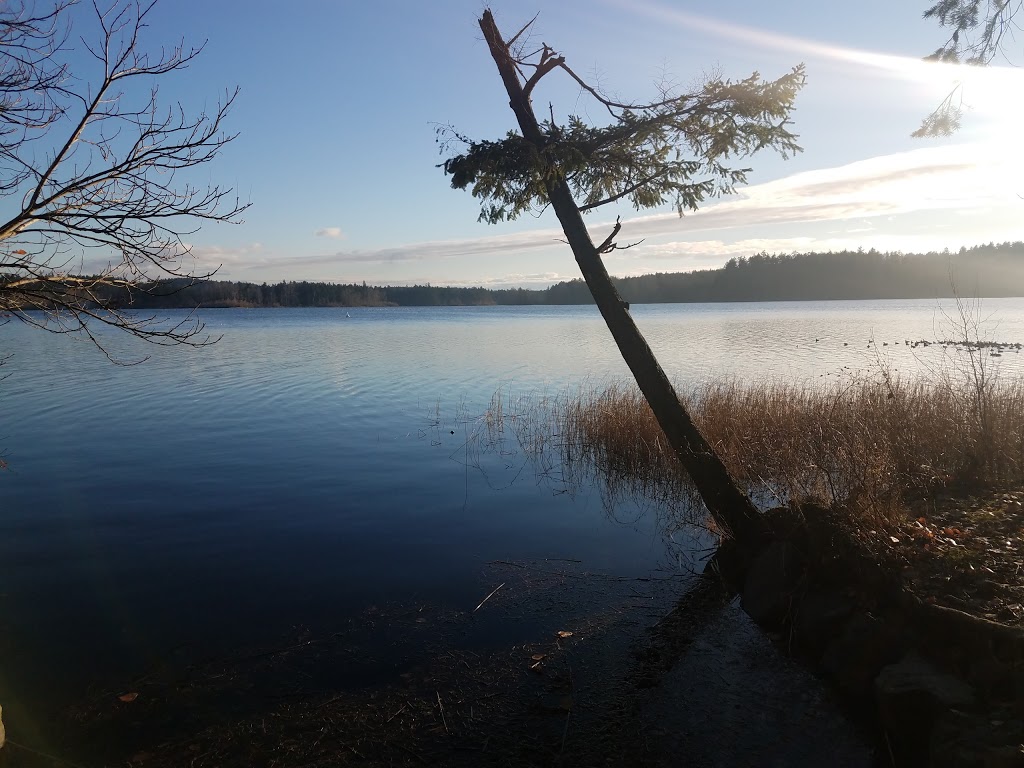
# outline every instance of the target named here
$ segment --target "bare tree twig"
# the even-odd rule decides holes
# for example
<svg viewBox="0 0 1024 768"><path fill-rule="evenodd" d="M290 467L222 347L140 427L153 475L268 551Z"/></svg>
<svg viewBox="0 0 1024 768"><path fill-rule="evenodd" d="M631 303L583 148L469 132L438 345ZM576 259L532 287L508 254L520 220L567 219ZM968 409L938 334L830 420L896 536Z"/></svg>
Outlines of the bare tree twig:
<svg viewBox="0 0 1024 768"><path fill-rule="evenodd" d="M90 7L97 34L79 37L77 57L70 42L72 23L87 25L89 9L70 0L25 0L0 6L0 197L10 218L0 222L0 310L36 327L56 333L73 333L86 337L113 359L93 327L111 327L153 344L212 344L198 318L168 323L130 311L134 294L171 292L211 277L218 268L197 269L189 240L205 222L237 222L247 206L230 189L217 186L201 187L191 181L191 170L213 161L237 135L224 132L224 123L239 91L230 89L212 110L189 115L180 104L161 106L153 80L186 68L203 50L178 44L153 55L141 49L140 36L157 1L113 0L103 7L95 0ZM95 74L82 63L81 50L92 56Z"/></svg>
<svg viewBox="0 0 1024 768"><path fill-rule="evenodd" d="M444 708L439 692L435 691L440 712L445 729L446 733L450 735L450 733L446 719Z"/></svg>
<svg viewBox="0 0 1024 768"><path fill-rule="evenodd" d="M474 608L473 613L480 609L487 601L503 587L505 586L505 581L493 590Z"/></svg>

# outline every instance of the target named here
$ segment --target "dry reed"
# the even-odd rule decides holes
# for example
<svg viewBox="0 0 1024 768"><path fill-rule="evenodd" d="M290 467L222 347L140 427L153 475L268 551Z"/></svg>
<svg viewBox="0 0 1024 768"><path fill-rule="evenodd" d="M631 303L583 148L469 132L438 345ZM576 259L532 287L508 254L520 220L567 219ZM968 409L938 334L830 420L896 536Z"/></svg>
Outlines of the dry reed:
<svg viewBox="0 0 1024 768"><path fill-rule="evenodd" d="M735 479L765 505L798 499L840 506L873 518L889 518L910 501L941 487L991 485L1024 480L1024 382L988 380L982 392L970 381L951 378L903 380L883 373L880 377L820 387L781 383L742 384L734 381L710 384L692 390L683 398L703 433L721 455ZM560 411L566 453L592 462L600 472L634 479L642 485L687 484L643 396L632 386L614 385L568 398Z"/></svg>
<svg viewBox="0 0 1024 768"><path fill-rule="evenodd" d="M951 486L973 487L1024 481L1024 381L964 375L964 370L948 368L913 379L899 378L883 367L875 376L816 386L811 384L718 382L691 389L683 397L697 425L719 452L734 478L765 508L797 500L842 507L866 519L891 519L912 502ZM485 418L487 442L510 437L544 472L579 479L594 472L610 497L639 494L652 499L696 502L696 496L642 395L633 384L589 385L559 398L519 399L510 413L508 399L497 396Z"/></svg>

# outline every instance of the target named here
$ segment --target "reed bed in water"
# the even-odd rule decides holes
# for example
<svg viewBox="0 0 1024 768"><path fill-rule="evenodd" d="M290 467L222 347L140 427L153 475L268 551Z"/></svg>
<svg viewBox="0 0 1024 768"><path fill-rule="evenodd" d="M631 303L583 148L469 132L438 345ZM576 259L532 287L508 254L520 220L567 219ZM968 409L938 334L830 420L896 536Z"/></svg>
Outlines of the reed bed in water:
<svg viewBox="0 0 1024 768"><path fill-rule="evenodd" d="M910 501L925 497L937 489L952 486L987 486L1024 481L1024 382L964 379L948 375L904 380L884 373L879 377L820 386L770 382L754 383L726 382L707 384L682 395L700 429L720 454L734 477L761 503L768 506L799 499L839 505L868 517L891 518ZM564 461L589 460L600 472L637 486L686 487L687 483L642 395L631 385L615 384L582 391L565 399L558 409Z"/></svg>

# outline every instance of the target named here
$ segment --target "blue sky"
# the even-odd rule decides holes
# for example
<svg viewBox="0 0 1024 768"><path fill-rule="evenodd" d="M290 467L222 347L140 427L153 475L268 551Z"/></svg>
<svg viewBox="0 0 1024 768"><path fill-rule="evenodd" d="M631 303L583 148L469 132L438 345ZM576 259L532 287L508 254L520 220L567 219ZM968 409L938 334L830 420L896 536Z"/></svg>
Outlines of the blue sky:
<svg viewBox="0 0 1024 768"><path fill-rule="evenodd" d="M221 265L219 277L252 281L301 279L384 284L541 285L578 275L551 214L494 226L477 223L478 204L469 193L452 190L440 170L434 125L450 123L472 137L499 137L515 125L504 91L475 21L485 6L480 0L363 3L296 0L288 3L163 0L153 15L148 44L207 41L205 52L189 69L162 80L160 97L194 110L213 104L226 88L242 88L228 127L241 134L200 178L234 187L251 205L242 225L207 225L189 240L201 265ZM854 247L918 250L1024 238L1024 160L1018 143L1024 71L1005 69L974 73L965 93L972 108L959 135L946 140L915 140L909 135L949 89L958 73L918 61L943 41L943 30L921 18L924 4L881 2L823 4L817 1L684 3L677 0L506 1L492 4L502 32L510 34L540 10L534 36L561 51L577 72L597 78L606 91L627 99L645 99L663 72L687 86L712 69L737 79L755 70L773 78L804 61L809 77L793 118L805 152L786 162L768 153L751 158L751 186L681 219L669 211L600 210L587 217L596 239L603 239L617 213L623 215L623 240L647 238L642 246L606 257L610 272L621 275L716 267L732 256L752 253ZM600 116L570 82L546 82L534 95L539 106Z"/></svg>

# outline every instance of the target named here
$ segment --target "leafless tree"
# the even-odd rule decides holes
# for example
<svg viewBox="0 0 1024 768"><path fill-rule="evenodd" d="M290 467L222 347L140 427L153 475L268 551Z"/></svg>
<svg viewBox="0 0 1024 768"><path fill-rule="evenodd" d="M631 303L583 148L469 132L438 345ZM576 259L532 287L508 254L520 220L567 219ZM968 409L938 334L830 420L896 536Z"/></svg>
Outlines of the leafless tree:
<svg viewBox="0 0 1024 768"><path fill-rule="evenodd" d="M143 49L142 38L156 1L114 0L109 6L80 4L75 0L23 0L0 5L0 314L55 333L81 333L115 361L96 331L106 325L152 343L202 345L212 341L196 316L174 323L130 310L135 293L169 291L209 277L213 271L197 269L187 239L205 222L234 222L246 207L229 188L193 184L188 171L211 162L235 136L222 128L238 90L228 91L213 109L190 115L181 104L160 105L158 79L188 67L203 49L179 43L153 54Z"/></svg>

